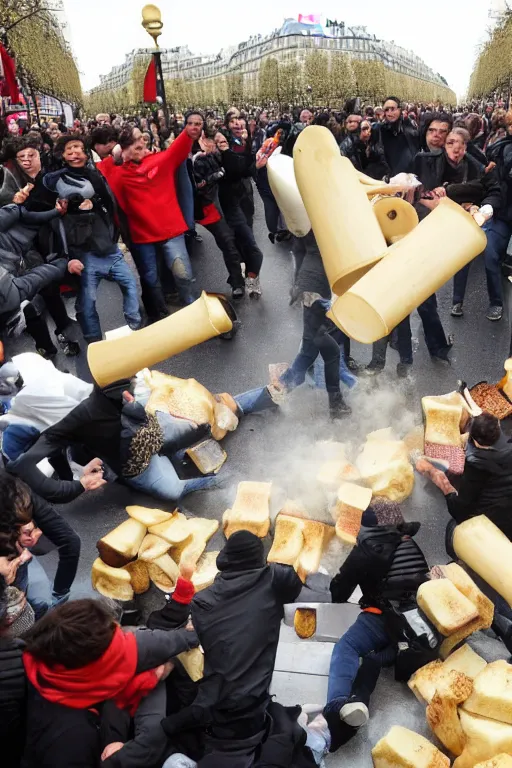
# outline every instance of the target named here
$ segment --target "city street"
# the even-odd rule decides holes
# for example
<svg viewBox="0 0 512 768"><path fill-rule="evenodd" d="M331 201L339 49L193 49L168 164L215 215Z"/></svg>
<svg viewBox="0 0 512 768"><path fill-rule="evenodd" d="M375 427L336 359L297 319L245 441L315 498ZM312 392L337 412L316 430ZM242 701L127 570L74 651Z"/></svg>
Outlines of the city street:
<svg viewBox="0 0 512 768"><path fill-rule="evenodd" d="M438 293L441 315L446 331L455 334L451 368L432 364L425 346L418 316L414 314L415 358L412 383L395 378L396 352L389 350L387 372L378 379L363 380L350 398L354 415L336 424L329 422L326 393L304 387L294 393L281 410L247 417L223 443L229 458L220 475L226 475L226 487L186 497L181 507L184 513L219 519L235 498L236 486L240 480L273 481L272 507L275 514L286 497L301 500L313 518L329 521L325 500L315 483L315 440L332 438L349 443L355 451L369 431L393 425L400 436L421 421L421 396L428 394L441 394L453 390L461 377L471 385L482 380L499 381L510 342L508 311L500 324L486 321L487 296L483 266L475 263L472 269L463 319L450 318L451 284ZM213 392L228 391L235 394L268 382L268 364L293 360L300 341L301 309L288 306L293 263L288 244L272 245L268 240L259 198L254 232L265 255L262 277L263 296L260 301L245 299L236 306L243 325L233 341L213 340L158 365L157 369L183 377L194 377ZM83 539L79 573L73 589L74 597L91 594L90 567L96 555L95 542L125 518L124 505L165 506L115 483L99 491L84 494L73 503L58 508ZM371 763L368 750L396 722L428 735L423 709L408 690L384 672L372 703L370 726L362 731L349 747L327 761L329 766L349 765L355 768L367 768ZM417 476L415 492L403 507L407 520L418 520L423 524L417 539L431 565L448 561L444 548L444 531L448 516L442 496ZM227 291L223 260L210 234L198 227L205 241L194 249L193 264L200 287L213 291ZM102 283L99 296L100 315L104 331L123 325L120 293L116 285ZM282 703L306 703L299 696L316 701L305 674L303 685L296 689L278 687ZM154 587L144 599L144 609L163 604L163 595ZM355 343L351 352L358 361L369 362L371 350ZM59 366L74 372L74 360L59 355ZM333 574L343 553L329 555L328 568ZM219 549L224 541L220 530L209 544L209 549ZM56 560L54 551L42 559L50 571ZM24 339L23 349L32 348ZM78 361L78 371L82 370L83 361Z"/></svg>

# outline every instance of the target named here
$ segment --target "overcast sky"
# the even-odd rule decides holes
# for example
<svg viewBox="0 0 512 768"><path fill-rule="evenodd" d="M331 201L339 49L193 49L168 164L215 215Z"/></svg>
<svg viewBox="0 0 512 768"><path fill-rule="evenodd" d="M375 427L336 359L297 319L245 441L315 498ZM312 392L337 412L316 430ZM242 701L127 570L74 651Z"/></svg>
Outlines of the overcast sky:
<svg viewBox="0 0 512 768"><path fill-rule="evenodd" d="M280 26L285 17L297 18L297 14L323 13L328 17L354 25L366 25L371 33L410 49L424 59L429 66L444 76L459 95L465 93L478 47L486 38L486 32L491 22L487 15L492 0L368 0L358 3L339 0L294 1L284 0L259 0L253 4L196 0L192 2L156 0L162 11L164 30L160 40L161 48L187 44L194 53L213 53L225 46L236 44L255 34L265 34ZM125 54L134 48L151 46L151 40L140 24L143 0L64 0L74 51L77 57L83 86L86 90L99 83L99 74L106 74L113 66L122 62Z"/></svg>

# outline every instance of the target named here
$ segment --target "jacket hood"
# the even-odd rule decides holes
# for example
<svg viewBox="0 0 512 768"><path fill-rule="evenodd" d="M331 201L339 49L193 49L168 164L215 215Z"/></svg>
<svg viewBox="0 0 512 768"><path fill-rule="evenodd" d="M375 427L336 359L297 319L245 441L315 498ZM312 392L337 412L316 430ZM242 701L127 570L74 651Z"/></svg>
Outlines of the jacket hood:
<svg viewBox="0 0 512 768"><path fill-rule="evenodd" d="M489 448L485 449L477 447L474 443L470 442L467 449L466 456L466 460L474 467L480 470L488 472L494 475L501 476L509 475L512 470L512 442L509 442L506 436L502 434L497 442Z"/></svg>
<svg viewBox="0 0 512 768"><path fill-rule="evenodd" d="M214 583L219 586L222 585L222 597L228 599L245 593L250 590L266 576L269 566L262 567L249 570L242 570L238 571L230 570L220 572L217 576Z"/></svg>

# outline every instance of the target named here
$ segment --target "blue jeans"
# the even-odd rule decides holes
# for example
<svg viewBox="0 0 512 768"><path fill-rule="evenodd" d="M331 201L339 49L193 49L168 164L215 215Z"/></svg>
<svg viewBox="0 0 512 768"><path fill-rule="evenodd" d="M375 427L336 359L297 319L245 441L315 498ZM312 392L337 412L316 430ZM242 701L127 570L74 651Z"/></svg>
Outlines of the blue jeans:
<svg viewBox="0 0 512 768"><path fill-rule="evenodd" d="M15 586L25 594L28 602L34 610L35 618L37 620L47 613L52 603L52 592L50 582L44 570L37 557L33 556L31 560L19 567L15 582Z"/></svg>
<svg viewBox="0 0 512 768"><path fill-rule="evenodd" d="M133 244L133 256L143 284L152 292L156 289L162 290L158 273L157 248L161 250L165 264L172 274L181 299L187 305L192 303L198 298L199 293L195 285L195 280L189 256L187 251L184 234L161 242Z"/></svg>
<svg viewBox="0 0 512 768"><path fill-rule="evenodd" d="M136 489L148 493L156 498L163 500L177 501L190 492L211 488L217 485L217 476L208 476L186 480L180 479L171 461L165 456L153 455L147 468L140 474L134 477L125 478L125 483Z"/></svg>
<svg viewBox="0 0 512 768"><path fill-rule="evenodd" d="M331 702L336 709L341 708L349 698L359 669L360 660L373 653L375 660L379 659L381 664L392 662L394 653L391 647L391 641L387 631L384 616L362 612L351 627L340 639L334 647L330 663L327 699L327 707Z"/></svg>
<svg viewBox="0 0 512 768"><path fill-rule="evenodd" d="M37 428L26 424L12 424L3 432L2 441L2 452L7 462L14 461L31 447L38 439L40 432Z"/></svg>
<svg viewBox="0 0 512 768"><path fill-rule="evenodd" d="M490 305L497 306L503 306L503 298L501 268L501 263L505 256L511 232L510 224L494 218L485 224L483 228L487 236L487 245L483 253L486 275L488 296ZM453 293L453 304L463 303L471 262L454 276Z"/></svg>
<svg viewBox="0 0 512 768"><path fill-rule="evenodd" d="M115 253L104 256L98 256L93 253L85 253L81 255L81 260L85 267L81 275L80 291L76 302L76 315L81 326L84 338L88 341L94 341L101 340L102 334L99 318L96 307L97 290L100 282L104 279L118 283L123 294L123 310L126 322L130 328L135 329L140 327L141 319L136 279L121 252L118 249Z"/></svg>
<svg viewBox="0 0 512 768"><path fill-rule="evenodd" d="M244 415L260 412L268 409L278 407L271 397L268 388L265 386L248 391L235 396L234 398L243 416Z"/></svg>

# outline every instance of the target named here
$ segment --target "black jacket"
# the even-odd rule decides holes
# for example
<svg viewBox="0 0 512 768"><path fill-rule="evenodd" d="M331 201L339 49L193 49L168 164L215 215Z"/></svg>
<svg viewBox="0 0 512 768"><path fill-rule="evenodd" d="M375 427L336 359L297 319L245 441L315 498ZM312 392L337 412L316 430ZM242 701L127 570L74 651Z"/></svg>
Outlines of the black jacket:
<svg viewBox="0 0 512 768"><path fill-rule="evenodd" d="M24 258L32 246L37 235L40 226L60 217L59 211L55 210L44 212L37 212L29 211L23 206L11 204L0 208L0 265L4 267L15 276L21 274L25 271Z"/></svg>
<svg viewBox="0 0 512 768"><path fill-rule="evenodd" d="M488 160L496 163L496 172L499 179L502 192L503 205L498 214L498 218L508 222L512 222L512 136L508 136L487 148L487 156Z"/></svg>
<svg viewBox="0 0 512 768"><path fill-rule="evenodd" d="M313 231L311 230L305 237L299 238L294 238L292 247L295 260L295 276L293 292L294 296L299 296L306 292L310 292L317 293L325 299L330 299L332 294L321 256Z"/></svg>
<svg viewBox="0 0 512 768"><path fill-rule="evenodd" d="M243 146L239 145L230 140L230 150L226 150L221 153L222 165L225 171L225 176L219 181L219 197L222 207L229 207L230 203L239 202L242 197L246 196L247 192L243 181L255 175L255 160L252 151L251 142L248 138Z"/></svg>
<svg viewBox="0 0 512 768"><path fill-rule="evenodd" d="M381 608L383 601L391 600L405 604L416 596L417 589L427 578L429 568L422 551L412 538L403 536L395 526L381 526L377 527L361 527L357 542L330 585L332 601L337 603L346 602L358 585L362 591L361 606Z"/></svg>
<svg viewBox="0 0 512 768"><path fill-rule="evenodd" d="M372 127L372 142L381 148L392 176L409 170L414 157L420 150L420 140L418 131L409 119L400 118L394 123L375 123Z"/></svg>
<svg viewBox="0 0 512 768"><path fill-rule="evenodd" d="M218 206L218 184L223 179L225 172L222 162L222 158L219 152L204 153L200 152L193 156L193 167L194 179L197 189L196 194L200 204L204 206L213 203ZM200 183L203 186L199 187Z"/></svg>
<svg viewBox="0 0 512 768"><path fill-rule="evenodd" d="M56 594L61 595L68 592L75 578L80 555L81 542L79 537L64 518L47 502L32 492L31 495L33 519L36 525L40 528L44 535L58 550L58 564L54 579L53 590Z"/></svg>
<svg viewBox="0 0 512 768"><path fill-rule="evenodd" d="M101 765L100 758L103 747L100 731L102 708L100 701L96 710L74 709L47 701L29 684L27 715L27 720L30 724L27 735L27 740L21 768L97 768ZM136 674L156 667L182 652L197 645L197 638L194 632L183 630L168 632L157 630L138 629L135 635L137 640L138 658ZM139 766L140 762L127 761L124 765L118 758L109 764L113 766ZM133 750L134 757L138 751Z"/></svg>
<svg viewBox="0 0 512 768"><path fill-rule="evenodd" d="M390 169L385 157L382 144L370 142L369 149L361 140L357 133L349 133L343 140L340 145L340 150L341 154L349 159L357 170L375 179L380 179L390 175Z"/></svg>
<svg viewBox="0 0 512 768"><path fill-rule="evenodd" d="M18 768L22 753L25 737L26 679L22 659L23 641L16 639L0 638L0 739L2 746L2 768Z"/></svg>
<svg viewBox="0 0 512 768"><path fill-rule="evenodd" d="M19 310L21 302L32 299L43 289L53 283L59 282L64 276L66 272L67 263L65 259L60 258L48 263L42 264L29 270L23 274L16 276L7 268L0 263L0 315L5 317ZM0 321L0 330L2 323Z"/></svg>
<svg viewBox="0 0 512 768"><path fill-rule="evenodd" d="M260 709L264 711L268 703L268 693L274 668L284 604L296 601L303 584L291 566L272 564L254 570L236 571L224 571L218 574L213 585L197 594L191 605L192 620L205 654L204 676L195 704L204 708L207 718L218 724L231 722L233 713L250 712L252 717Z"/></svg>
<svg viewBox="0 0 512 768"><path fill-rule="evenodd" d="M462 161L463 166L461 170L462 185L471 182L479 182L481 186L481 199L470 201L479 205L490 204L493 208L494 212L498 213L502 205L502 193L498 175L495 170L485 173L485 167L467 153ZM431 190L444 185L446 181L446 172L448 164L446 153L418 153L414 160L414 172L422 183L425 190ZM447 196L458 200L457 196L460 192L460 184L447 184Z"/></svg>
<svg viewBox="0 0 512 768"><path fill-rule="evenodd" d="M122 392L128 387L129 381L119 381L103 389L95 387L90 396L77 406L60 421L43 432L35 444L24 454L8 465L7 470L20 477L39 495L48 500L57 503L65 503L74 499L84 491L81 482L47 478L36 466L43 459L59 455L67 447L73 445L84 446L92 458L99 457L118 475L121 471L119 458L120 451Z"/></svg>
<svg viewBox="0 0 512 768"><path fill-rule="evenodd" d="M458 494L453 493L446 497L449 512L458 524L471 517L482 514L486 515L512 540L512 442L503 434L496 444L488 449L477 448L472 442L468 443L464 472L462 476Z"/></svg>

